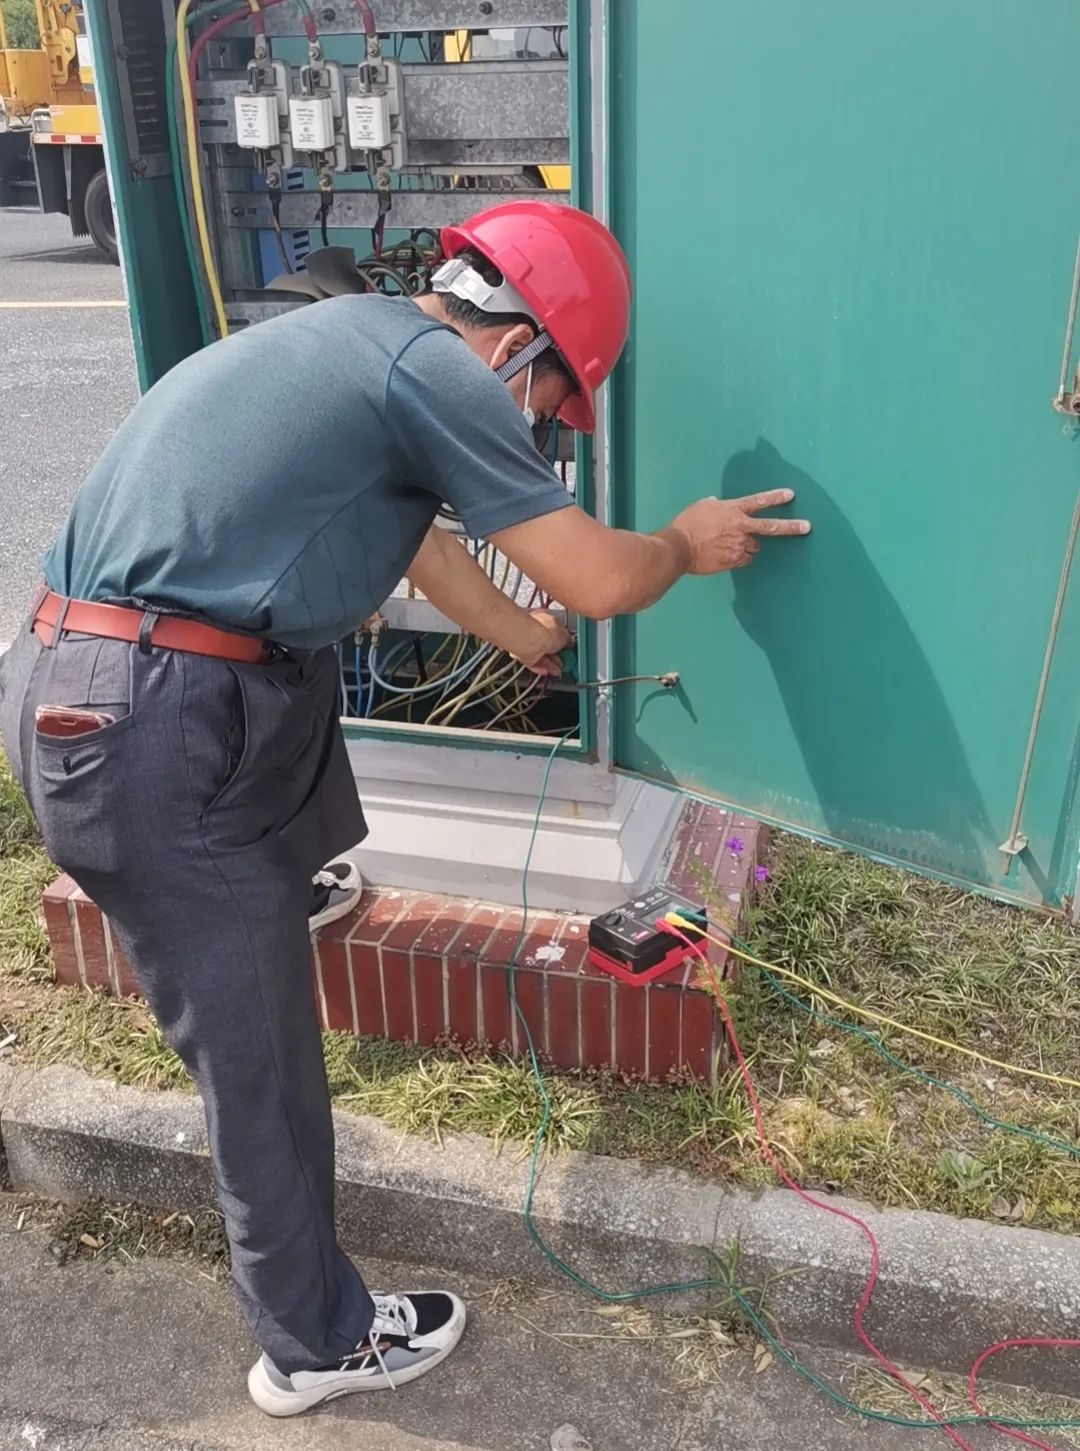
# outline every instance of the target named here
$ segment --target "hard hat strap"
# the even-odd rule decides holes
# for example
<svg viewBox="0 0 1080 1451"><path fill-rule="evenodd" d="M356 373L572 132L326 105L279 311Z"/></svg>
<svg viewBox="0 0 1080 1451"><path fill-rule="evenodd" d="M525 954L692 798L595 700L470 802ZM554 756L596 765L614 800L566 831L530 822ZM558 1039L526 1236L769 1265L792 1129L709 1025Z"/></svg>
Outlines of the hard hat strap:
<svg viewBox="0 0 1080 1451"><path fill-rule="evenodd" d="M542 329L534 338L495 371L496 377L502 381L507 382L533 363L543 353L553 346L551 335Z"/></svg>

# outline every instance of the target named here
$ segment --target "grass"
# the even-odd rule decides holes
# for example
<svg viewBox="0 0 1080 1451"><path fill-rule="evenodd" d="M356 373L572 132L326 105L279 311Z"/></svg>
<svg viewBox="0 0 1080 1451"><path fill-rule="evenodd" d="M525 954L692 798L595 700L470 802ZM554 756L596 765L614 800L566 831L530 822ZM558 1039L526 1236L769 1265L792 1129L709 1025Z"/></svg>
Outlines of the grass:
<svg viewBox="0 0 1080 1451"><path fill-rule="evenodd" d="M769 862L771 875L747 930L755 953L934 1034L971 1044L992 1056L1080 1078L1080 935L1061 920L1011 909L873 862L778 836ZM877 1202L1075 1232L1080 1230L1080 1162L1052 1148L986 1127L951 1096L884 1063L868 1044L811 1018L771 992L754 969L724 987L760 1092L771 1138L793 1174L808 1186L836 1190ZM125 1083L151 1088L190 1087L183 1068L142 1005L47 986L49 955L36 903L51 872L20 794L0 767L0 1043L17 1034L4 1052L39 1064L70 1062ZM555 1104L546 1144L551 1151L579 1148L677 1165L755 1186L771 1180L756 1151L751 1115L737 1077L726 1073L713 1086L625 1084L611 1077L552 1073L549 1082ZM327 1034L325 1054L332 1095L340 1106L379 1117L405 1133L475 1132L524 1150L538 1122L540 1100L526 1067L502 1058L456 1050L427 1050ZM1015 1078L896 1036L887 1046L900 1058L955 1082L989 1113L1080 1145L1080 1096Z"/></svg>
<svg viewBox="0 0 1080 1451"><path fill-rule="evenodd" d="M61 1266L78 1259L132 1263L144 1258L179 1258L200 1263L210 1279L221 1280L228 1273L229 1253L222 1217L215 1209L203 1208L189 1212L177 1211L160 1213L135 1205L124 1205L95 1200L73 1205L54 1204L34 1198L16 1198L10 1210L14 1229L46 1229L49 1251Z"/></svg>
<svg viewBox="0 0 1080 1451"><path fill-rule="evenodd" d="M34 822L24 797L13 779L5 761L0 753L0 969L7 978L42 981L49 977L48 943L39 909L40 895L56 872L41 847Z"/></svg>
<svg viewBox="0 0 1080 1451"><path fill-rule="evenodd" d="M1077 1403L1066 1399L987 1381L979 1386L979 1401L988 1414L1014 1419L1076 1419L1078 1415ZM851 1382L844 1388L854 1403L866 1409L903 1416L912 1415L911 1397L898 1383L878 1369L862 1366L852 1371ZM931 1373L912 1377L914 1383L944 1417L971 1413L964 1379ZM1052 1433L1056 1445L1080 1448L1080 1430L1059 1429L1051 1433L1034 1431L1027 1434L1044 1437Z"/></svg>

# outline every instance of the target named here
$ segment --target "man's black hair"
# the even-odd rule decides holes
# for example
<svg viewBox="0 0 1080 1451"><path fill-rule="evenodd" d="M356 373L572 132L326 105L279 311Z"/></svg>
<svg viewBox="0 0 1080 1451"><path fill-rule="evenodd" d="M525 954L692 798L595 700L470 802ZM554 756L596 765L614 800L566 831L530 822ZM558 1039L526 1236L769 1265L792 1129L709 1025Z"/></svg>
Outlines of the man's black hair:
<svg viewBox="0 0 1080 1451"><path fill-rule="evenodd" d="M471 302L452 293L438 293L448 318L453 324L474 329L498 328L507 329L518 324L527 324L536 336L538 328L534 319L523 313L495 313L484 311ZM573 374L553 347L549 347L537 357L534 363L534 379L553 374L560 376L576 391L578 386ZM485 257L474 249L465 249L454 255L482 276L484 280L493 286L500 286L505 280L499 270Z"/></svg>

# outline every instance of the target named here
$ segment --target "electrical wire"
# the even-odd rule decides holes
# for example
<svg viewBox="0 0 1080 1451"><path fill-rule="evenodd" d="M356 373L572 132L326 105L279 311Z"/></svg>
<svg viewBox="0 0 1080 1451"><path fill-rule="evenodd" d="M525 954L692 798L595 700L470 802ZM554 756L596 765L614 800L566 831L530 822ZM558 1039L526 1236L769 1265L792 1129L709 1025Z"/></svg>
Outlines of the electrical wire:
<svg viewBox="0 0 1080 1451"><path fill-rule="evenodd" d="M286 246L282 230L280 218L281 198L281 186L267 187L271 210L271 223L279 256L286 273L294 273L295 269L293 265Z"/></svg>
<svg viewBox="0 0 1080 1451"><path fill-rule="evenodd" d="M765 968L757 968L758 973L773 994L819 1025L856 1037L872 1048L890 1067L927 1085L947 1092L981 1121L987 1128L1013 1136L1024 1138L1062 1153L1080 1161L1080 1147L1065 1140L994 1117L959 1086L904 1061L892 1053L882 1039L864 1027L835 1018L804 1002L788 990Z"/></svg>
<svg viewBox="0 0 1080 1451"><path fill-rule="evenodd" d="M342 714L348 716L353 714L349 693L346 680L343 649L340 642L334 647L337 660L339 684L339 692Z"/></svg>
<svg viewBox="0 0 1080 1451"><path fill-rule="evenodd" d="M181 0L176 17L176 44L179 63L185 137L188 149L189 173L197 235L202 257L203 269L219 334L225 336L228 330L223 301L214 263L207 225L199 160L193 97L188 65L188 53L186 41L186 28L191 0Z"/></svg>
<svg viewBox="0 0 1080 1451"><path fill-rule="evenodd" d="M211 341L210 319L206 311L204 293L208 285L197 256L195 240L191 227L191 214L194 209L194 191L190 201L185 187L183 162L180 148L181 132L186 136L187 104L178 122L175 85L178 54L178 38L181 33L179 28L167 45L165 79L170 153L173 179L186 254L196 294L196 304L204 343ZM189 29L201 20L224 11L233 0L214 0L186 16L185 28ZM249 9L236 9L223 24L212 29L214 34L257 10L249 1ZM263 0L262 9L282 2L282 0ZM307 0L297 0L309 10ZM191 83L194 93L194 78ZM196 62L201 49L196 54Z"/></svg>
<svg viewBox="0 0 1080 1451"><path fill-rule="evenodd" d="M383 678L378 669L377 648L374 643L368 657L368 669L373 681L386 693L399 696L418 696L430 693L437 693L448 684L464 678L492 653L492 647L484 646L461 667L455 671L453 677L436 680L425 686L411 687L396 686Z"/></svg>
<svg viewBox="0 0 1080 1451"><path fill-rule="evenodd" d="M516 699L484 725L483 729L493 729L508 718L519 717L524 728L528 729L529 725L526 712L538 703L544 692L544 678L534 676L535 684L524 690L518 686ZM525 672L525 667L521 667L520 674Z"/></svg>
<svg viewBox="0 0 1080 1451"><path fill-rule="evenodd" d="M487 703L496 691L504 689L513 675L524 668L512 658L493 653L482 670L459 695L443 701L433 710L428 719L428 724L450 725L466 707L476 707Z"/></svg>
<svg viewBox="0 0 1080 1451"><path fill-rule="evenodd" d="M193 71L201 49L193 49L189 56L187 41L187 27L192 0L180 0L176 18L176 36L184 114L184 124L197 237L202 256L204 272L219 336L228 336L228 325L208 227L202 183L194 94ZM210 34L217 27L226 28L219 20L199 37L195 47L204 47ZM233 12L231 20L226 18L225 23L233 23L248 13L246 9Z"/></svg>
<svg viewBox="0 0 1080 1451"><path fill-rule="evenodd" d="M211 341L210 321L205 307L205 281L201 271L192 230L189 200L185 185L184 170L180 151L176 97L177 49L175 38L170 38L167 46L165 79L169 145L174 188L184 247L192 280L201 338L204 346Z"/></svg>
<svg viewBox="0 0 1080 1451"><path fill-rule="evenodd" d="M374 706L376 686L379 682L376 666L379 643L377 639L373 637L369 653L368 662L369 683L367 700L364 715L367 719L371 717Z"/></svg>
<svg viewBox="0 0 1080 1451"><path fill-rule="evenodd" d="M285 0L247 0L247 5L220 15L229 0L218 0L192 11L193 0L183 0L177 12L175 50L172 40L168 51L166 77L167 93L172 84L174 53L179 57L184 116L184 129L188 152L188 166L199 247L202 255L202 273L194 261L195 250L191 237L178 153L172 146L176 102L169 107L171 149L189 261L200 298L200 316L205 317L201 296L204 280L210 294L215 319L220 337L228 335L228 325L206 220L198 142L195 103L198 62L207 45L218 35L250 14L254 33L265 33L264 11ZM317 32L309 0L296 0L308 40L317 40ZM287 270L292 271L281 233L279 216L271 199L272 221L280 254ZM195 40L189 54L187 50L186 31L209 15L219 15ZM204 339L209 340L209 322L204 326Z"/></svg>
<svg viewBox="0 0 1080 1451"><path fill-rule="evenodd" d="M316 218L320 228L320 234L323 247L329 247L328 218L333 202L333 194L329 188L321 189L319 207Z"/></svg>
<svg viewBox="0 0 1080 1451"><path fill-rule="evenodd" d="M377 37L377 22L369 0L355 0L356 7L360 14L362 27L365 35L370 39Z"/></svg>
<svg viewBox="0 0 1080 1451"><path fill-rule="evenodd" d="M529 932L529 876L554 761L571 734L566 732L557 739L546 757L521 878L521 927L507 966L507 987L512 1009L522 1029L530 1065L541 1103L541 1113L531 1146L528 1180L522 1215L527 1236L549 1264L580 1289L604 1303L615 1305L670 1295L721 1289L729 1294L755 1332L780 1360L840 1409L869 1422L919 1430L948 1430L971 1426L988 1426L998 1430L1080 1430L1080 1419L991 1417L979 1408L969 1415L922 1418L872 1410L849 1399L803 1362L785 1345L736 1286L715 1276L612 1292L592 1284L548 1246L534 1223L533 1212L541 1155L552 1117L553 1104L539 1061L530 1027L517 995L516 984L519 957ZM969 1398L976 1407L975 1391L978 1374L988 1358L1007 1349L1029 1345L1074 1348L1075 1340L1051 1340L1004 1340L988 1348L975 1363L969 1376Z"/></svg>
<svg viewBox="0 0 1080 1451"><path fill-rule="evenodd" d="M854 1311L853 1328L860 1343L889 1377L902 1387L931 1419L940 1424L942 1419L934 1406L885 1354L865 1330L864 1320L880 1276L880 1246L869 1224L853 1212L822 1200L807 1192L789 1175L769 1142L759 1099L724 994L713 980L712 995L720 1012L742 1084L753 1115L759 1152L780 1182L806 1204L848 1224L857 1230L866 1242L870 1253L870 1268L863 1291ZM681 918L679 924L670 921L666 924L701 962L703 974L707 976L712 972L704 942L692 940L680 928L680 924L693 933L700 930L694 925ZM944 1433L961 1451L974 1450L953 1428L942 1426ZM714 940L712 934L705 933L706 940Z"/></svg>
<svg viewBox="0 0 1080 1451"><path fill-rule="evenodd" d="M421 700L438 696L444 689L444 683L457 671L469 643L467 637L444 636L428 662L429 684L422 686L412 687L405 698L407 719L412 722L415 705ZM401 697L395 696L377 709L374 715L385 716L400 705ZM442 663L442 656L452 648L452 657L445 667Z"/></svg>
<svg viewBox="0 0 1080 1451"><path fill-rule="evenodd" d="M1001 1341L982 1352L972 1366L968 1376L967 1389L969 1403L978 1414L986 1416L995 1429L1019 1441L1045 1451L1055 1451L1047 1443L1027 1436L1014 1429L1010 1429L1008 1424L989 1417L978 1400L977 1385L979 1375L986 1362L993 1357L1010 1349L1045 1348L1061 1349L1066 1348L1080 1348L1080 1340L1039 1337L1020 1337Z"/></svg>
<svg viewBox="0 0 1080 1451"><path fill-rule="evenodd" d="M207 221L202 181L195 101L198 61L204 49L215 36L251 14L256 25L260 23L262 10L284 1L274 0L248 0L248 4L219 17L197 37L189 53L186 32L197 21L224 8L221 3L205 6L196 13L191 13L193 0L181 0L176 17L176 45L179 64L185 135L188 153L188 166L197 238L202 257L202 267L219 336L228 336L228 324Z"/></svg>
<svg viewBox="0 0 1080 1451"><path fill-rule="evenodd" d="M945 1051L958 1053L985 1065L1016 1076L1026 1077L1073 1089L1080 1089L1080 1080L1003 1061L947 1039L940 1038L870 1009L854 1004L807 978L780 965L753 956L744 946L738 946L726 937L710 934L708 939L742 961L796 983L814 994L855 1015L928 1043ZM670 914L674 925L686 928L688 924L676 914Z"/></svg>
<svg viewBox="0 0 1080 1451"><path fill-rule="evenodd" d="M497 669L498 656L492 651L486 655L482 669L471 679L462 691L455 695L448 697L445 692L438 703L428 716L427 724L432 725L440 724L445 726L451 724L464 707L471 702L478 703L477 699L484 691L486 685L489 691L493 682L492 677L501 673L501 669Z"/></svg>

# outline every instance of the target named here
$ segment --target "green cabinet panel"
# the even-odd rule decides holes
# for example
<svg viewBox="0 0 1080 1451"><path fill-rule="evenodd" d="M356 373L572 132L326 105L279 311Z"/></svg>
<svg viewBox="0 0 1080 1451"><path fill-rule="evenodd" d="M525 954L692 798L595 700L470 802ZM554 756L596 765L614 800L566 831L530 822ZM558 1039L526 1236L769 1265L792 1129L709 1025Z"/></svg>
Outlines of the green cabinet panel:
<svg viewBox="0 0 1080 1451"><path fill-rule="evenodd" d="M140 388L145 391L171 367L202 345L196 300L185 253L168 152L168 120L165 69L167 43L161 11L146 0L85 0L84 14L94 50L97 103L101 112L107 170L115 214Z"/></svg>
<svg viewBox="0 0 1080 1451"><path fill-rule="evenodd" d="M684 581L655 610L616 626L619 671L682 671L682 694L621 697L616 704L616 761L628 769L721 796L768 818L1021 898L1059 903L1076 884L1080 698L1080 578L1069 592L1022 822L1031 847L1009 874L999 848L1008 831L1080 470L1075 428L1052 410L1080 218L1080 178L1071 160L1076 112L1070 2L916 0L898 9L841 0L685 0L677 13L637 0L611 6L613 220L630 253L637 286L633 338L613 396L613 488L619 523L653 529L693 497L792 486L815 531L809 541L767 544L753 569L710 581Z"/></svg>

